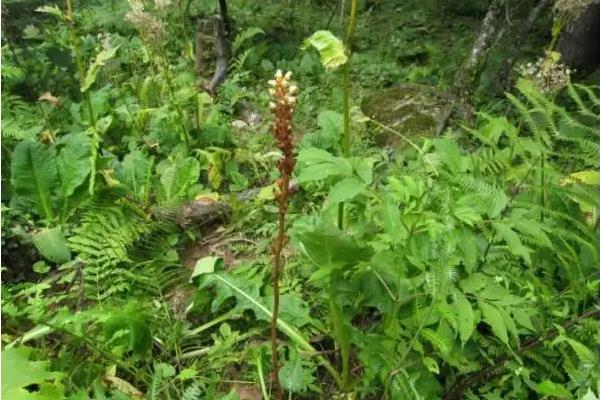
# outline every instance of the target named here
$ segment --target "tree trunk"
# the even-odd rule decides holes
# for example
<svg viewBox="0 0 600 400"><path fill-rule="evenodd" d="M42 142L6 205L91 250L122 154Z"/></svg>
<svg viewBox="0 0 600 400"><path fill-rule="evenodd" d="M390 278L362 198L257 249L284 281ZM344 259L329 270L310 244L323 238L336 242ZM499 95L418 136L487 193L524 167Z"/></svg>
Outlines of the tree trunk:
<svg viewBox="0 0 600 400"><path fill-rule="evenodd" d="M213 77L206 88L210 93L214 93L218 87L222 84L226 77L229 65L230 51L230 44L226 29L225 22L222 16L215 16L213 20L214 44L215 63L216 67Z"/></svg>
<svg viewBox="0 0 600 400"><path fill-rule="evenodd" d="M520 29L515 36L513 41L514 45L509 55L502 64L497 76L496 86L497 92L503 92L508 88L511 82L509 79L511 71L517 59L520 55L522 50L522 45L527 38L533 26L540 16L541 13L551 5L552 0L539 0L535 6L530 11L526 21L519 25Z"/></svg>
<svg viewBox="0 0 600 400"><path fill-rule="evenodd" d="M569 23L561 34L557 45L557 49L562 55L561 60L572 68L580 72L591 72L600 67L600 47L599 43L600 33L600 3L595 2L589 5L586 9L580 16Z"/></svg>
<svg viewBox="0 0 600 400"><path fill-rule="evenodd" d="M472 101L473 93L480 74L480 70L484 62L490 48L498 31L498 23L501 12L501 0L493 0L488 9L482 22L479 32L468 57L456 75L453 87L450 91L450 97L447 108L439 122L437 132L438 135L442 133L451 117L457 112L459 118L469 121L473 120L474 112Z"/></svg>

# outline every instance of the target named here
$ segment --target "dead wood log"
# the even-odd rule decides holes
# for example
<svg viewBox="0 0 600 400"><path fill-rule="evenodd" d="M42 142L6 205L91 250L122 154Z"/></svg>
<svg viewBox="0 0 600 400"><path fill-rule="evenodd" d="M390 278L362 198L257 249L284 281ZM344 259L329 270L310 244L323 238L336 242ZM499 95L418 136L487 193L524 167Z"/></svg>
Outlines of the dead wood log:
<svg viewBox="0 0 600 400"><path fill-rule="evenodd" d="M249 189L236 194L230 194L233 198L232 201L221 200L217 201L209 199L201 199L184 203L178 213L178 224L183 227L194 225L206 225L212 223L222 223L228 220L232 211L231 206L232 202L243 203L247 203L257 198L259 194L264 188L260 187ZM294 181L290 181L289 187L290 193L296 193L299 189L299 185Z"/></svg>

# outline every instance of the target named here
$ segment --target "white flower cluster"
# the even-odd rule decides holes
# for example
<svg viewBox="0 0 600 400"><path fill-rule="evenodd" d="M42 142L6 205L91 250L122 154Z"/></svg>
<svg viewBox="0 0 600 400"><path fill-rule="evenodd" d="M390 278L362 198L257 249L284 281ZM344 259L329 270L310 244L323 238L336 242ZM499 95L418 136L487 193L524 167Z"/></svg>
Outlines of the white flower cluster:
<svg viewBox="0 0 600 400"><path fill-rule="evenodd" d="M125 18L133 24L138 30L144 41L148 44L156 45L162 43L166 33L162 21L145 11L144 6L141 0L129 0L131 10L126 14Z"/></svg>
<svg viewBox="0 0 600 400"><path fill-rule="evenodd" d="M546 52L545 57L540 57L536 63L528 63L517 68L522 77L532 80L541 91L545 93L554 93L568 85L572 71L569 67L564 64L559 63L560 58L560 54L556 52Z"/></svg>
<svg viewBox="0 0 600 400"><path fill-rule="evenodd" d="M283 74L282 70L276 70L275 79L268 81L269 89L269 93L274 96L278 103L282 105L288 105L293 110L297 100L298 87L294 85L290 85L290 81L292 74L291 70ZM271 110L275 111L277 107L277 103L271 101L269 104Z"/></svg>

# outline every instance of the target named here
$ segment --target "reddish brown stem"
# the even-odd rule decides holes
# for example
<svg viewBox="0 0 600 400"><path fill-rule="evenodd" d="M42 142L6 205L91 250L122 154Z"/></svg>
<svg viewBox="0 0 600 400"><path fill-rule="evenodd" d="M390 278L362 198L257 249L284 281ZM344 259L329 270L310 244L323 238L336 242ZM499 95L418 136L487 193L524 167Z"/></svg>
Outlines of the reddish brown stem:
<svg viewBox="0 0 600 400"><path fill-rule="evenodd" d="M273 257L272 275L273 285L273 305L270 332L272 359L272 380L277 400L283 400L284 393L279 378L279 366L277 342L277 323L279 311L280 297L279 279L283 265L281 253L286 242L285 221L291 193L289 185L295 163L293 137L291 126L291 121L296 99L295 94L298 88L289 84L290 73L283 75L279 70L273 80L269 82L270 92L273 96L275 101L270 106L276 118L272 130L277 143L277 147L282 151L283 157L278 166L280 173L280 178L277 183L279 190L275 197L278 207L278 233L272 247Z"/></svg>

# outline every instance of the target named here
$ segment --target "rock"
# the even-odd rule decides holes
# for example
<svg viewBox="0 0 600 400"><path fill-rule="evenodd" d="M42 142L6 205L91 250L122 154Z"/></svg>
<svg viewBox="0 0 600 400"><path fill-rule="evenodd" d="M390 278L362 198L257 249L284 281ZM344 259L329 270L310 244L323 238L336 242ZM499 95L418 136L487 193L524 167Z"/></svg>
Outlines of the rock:
<svg viewBox="0 0 600 400"><path fill-rule="evenodd" d="M244 122L250 127L254 127L258 126L262 122L262 118L256 107L252 104L246 101L242 100L236 104L236 113L239 117L240 121Z"/></svg>
<svg viewBox="0 0 600 400"><path fill-rule="evenodd" d="M232 128L239 130L243 130L247 128L248 128L249 124L244 121L240 120L233 120L231 124Z"/></svg>
<svg viewBox="0 0 600 400"><path fill-rule="evenodd" d="M588 6L582 14L570 23L566 27L561 34L557 46L557 50L561 53L563 62L580 72L590 72L600 68L600 45L597 43L600 36L600 3L596 2Z"/></svg>
<svg viewBox="0 0 600 400"><path fill-rule="evenodd" d="M440 115L443 111L445 104L441 96L437 94L435 88L422 85L414 85L401 85L377 91L363 99L362 108L364 114L377 121L408 137L431 135L435 132ZM381 146L391 146L398 147L404 144L402 138L386 130L379 130L374 137L376 143Z"/></svg>

